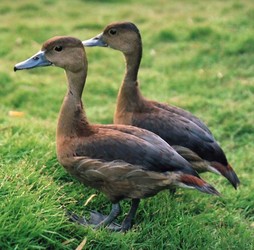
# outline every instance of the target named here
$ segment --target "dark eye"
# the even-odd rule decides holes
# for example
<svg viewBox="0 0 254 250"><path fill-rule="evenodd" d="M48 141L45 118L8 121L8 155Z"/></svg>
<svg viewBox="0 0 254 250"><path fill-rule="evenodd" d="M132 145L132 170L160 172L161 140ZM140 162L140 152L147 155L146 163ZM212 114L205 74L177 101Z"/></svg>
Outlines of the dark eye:
<svg viewBox="0 0 254 250"><path fill-rule="evenodd" d="M117 30L115 29L110 29L109 32L110 35L115 35L117 32Z"/></svg>
<svg viewBox="0 0 254 250"><path fill-rule="evenodd" d="M58 52L62 51L63 47L61 46L57 46L53 49L56 49L54 50Z"/></svg>

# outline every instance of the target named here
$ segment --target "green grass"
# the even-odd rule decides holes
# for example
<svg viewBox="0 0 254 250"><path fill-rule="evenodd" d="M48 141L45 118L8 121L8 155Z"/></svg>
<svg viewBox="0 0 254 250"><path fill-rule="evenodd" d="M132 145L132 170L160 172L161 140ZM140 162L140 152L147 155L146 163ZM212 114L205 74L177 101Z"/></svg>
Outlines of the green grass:
<svg viewBox="0 0 254 250"><path fill-rule="evenodd" d="M0 200L0 249L74 249L86 238L85 249L250 249L254 249L254 186L253 181L254 157L254 111L253 107L254 89L254 47L253 30L254 6L252 0L212 1L191 0L169 1L116 1L87 1L83 0L63 1L56 0L30 1L13 1L1 0L0 5ZM133 229L126 234L110 233L106 230L95 231L70 223L65 216L65 208L69 209L88 216L90 210L96 209L105 213L109 212L110 204L104 196L91 189L81 185L67 174L57 161L55 150L55 131L58 112L66 89L64 72L60 69L52 67L14 73L12 69L15 63L22 61L37 52L45 40L56 35L70 35L86 39L98 34L107 23L118 20L129 20L137 24L142 34L144 50L139 78L143 94L151 99L174 104L192 112L205 121L222 146L241 181L240 189L236 191L221 177L211 174L203 174L204 178L216 186L223 196L219 198L205 195L194 191L178 190L175 197L170 197L167 192L162 192L155 197L143 200L138 211ZM124 72L123 57L119 52L103 48L88 48L89 74L83 98L90 121L97 123L112 123L117 92ZM9 117L10 110L25 112L23 117ZM124 200L121 219L128 210L129 202ZM83 205L93 193L98 195L87 205Z"/></svg>

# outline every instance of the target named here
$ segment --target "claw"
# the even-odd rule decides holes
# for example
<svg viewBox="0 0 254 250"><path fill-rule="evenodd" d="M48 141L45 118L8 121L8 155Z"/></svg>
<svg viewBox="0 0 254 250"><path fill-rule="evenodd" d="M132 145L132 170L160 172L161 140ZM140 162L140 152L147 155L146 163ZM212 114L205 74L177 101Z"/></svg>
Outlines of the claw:
<svg viewBox="0 0 254 250"><path fill-rule="evenodd" d="M70 220L71 221L75 222L82 225L87 225L85 226L89 225L89 224L85 218L83 217L81 217L71 211L67 211L66 213L68 217Z"/></svg>

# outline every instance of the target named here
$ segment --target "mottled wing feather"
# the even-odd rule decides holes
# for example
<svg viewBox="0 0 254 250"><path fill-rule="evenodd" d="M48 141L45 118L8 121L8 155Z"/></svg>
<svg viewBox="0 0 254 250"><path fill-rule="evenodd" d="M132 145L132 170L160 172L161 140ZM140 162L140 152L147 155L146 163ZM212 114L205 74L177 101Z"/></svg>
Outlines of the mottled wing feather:
<svg viewBox="0 0 254 250"><path fill-rule="evenodd" d="M98 159L91 159L87 157L74 157L72 174L83 183L99 190L106 194L113 203L123 198L142 198L154 195L155 194L166 187L169 187L176 184L180 176L179 174L175 172L162 174L151 171L142 170L140 166L129 164L123 161L114 161L106 163Z"/></svg>
<svg viewBox="0 0 254 250"><path fill-rule="evenodd" d="M189 149L188 148L177 145L173 145L173 147L177 152L179 154L189 162L190 162L193 168L200 173L201 172L207 171L210 167L210 163L206 161L197 155L196 153Z"/></svg>

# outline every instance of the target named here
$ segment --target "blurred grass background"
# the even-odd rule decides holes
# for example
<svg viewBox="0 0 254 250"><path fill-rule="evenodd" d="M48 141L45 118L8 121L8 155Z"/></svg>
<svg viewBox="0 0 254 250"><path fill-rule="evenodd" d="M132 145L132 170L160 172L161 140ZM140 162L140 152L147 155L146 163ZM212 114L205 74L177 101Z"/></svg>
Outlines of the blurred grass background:
<svg viewBox="0 0 254 250"><path fill-rule="evenodd" d="M74 249L86 238L85 249L254 249L254 186L253 182L254 122L254 39L253 35L254 4L252 0L205 1L197 0L159 0L127 1L107 0L72 0L13 1L1 0L0 5L0 199L0 249ZM89 210L96 209L104 213L110 212L110 205L103 195L81 185L69 176L57 162L55 151L55 131L58 112L66 89L65 76L62 70L57 68L40 68L28 71L13 73L14 64L28 58L38 51L45 40L55 35L69 35L78 37L82 40L95 36L110 22L123 20L133 21L139 28L143 39L144 51L139 78L143 94L149 98L179 106L190 111L205 121L222 146L241 181L240 189L236 191L223 178L210 174L203 175L206 180L215 185L222 194L221 198L208 196L194 191L178 190L175 197L170 197L166 191L156 196L142 201L132 230L126 234L110 233L106 230L93 231L71 223L66 219L64 208L89 216ZM88 48L89 72L83 97L88 117L92 123L112 123L116 97L124 72L124 60L119 52L104 48ZM122 202L123 211L122 218L129 208L129 202ZM98 194L88 205L83 206L87 199L94 193ZM23 116L17 117L10 115L10 111L23 112Z"/></svg>

